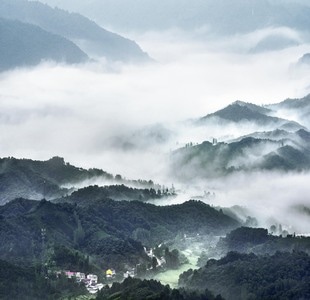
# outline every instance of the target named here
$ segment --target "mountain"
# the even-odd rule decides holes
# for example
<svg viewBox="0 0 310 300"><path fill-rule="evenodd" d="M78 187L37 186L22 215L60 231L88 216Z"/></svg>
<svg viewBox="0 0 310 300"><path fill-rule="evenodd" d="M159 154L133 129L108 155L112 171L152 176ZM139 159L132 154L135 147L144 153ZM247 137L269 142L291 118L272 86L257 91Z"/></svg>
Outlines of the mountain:
<svg viewBox="0 0 310 300"><path fill-rule="evenodd" d="M232 251L243 253L253 253L259 255L270 255L280 251L290 252L297 251L304 251L310 255L310 237L296 237L293 235L289 235L284 229L280 232L274 232L274 233L279 233L280 236L269 234L267 229L261 228L256 228L240 227L227 234L226 237L220 239L214 251L211 255L218 257L223 256ZM277 231L276 226L274 225L275 229L273 230Z"/></svg>
<svg viewBox="0 0 310 300"><path fill-rule="evenodd" d="M310 94L302 98L292 99L287 99L279 103L267 105L266 107L271 109L274 110L283 109L294 110L298 111L299 110L309 110L310 104Z"/></svg>
<svg viewBox="0 0 310 300"><path fill-rule="evenodd" d="M190 181L199 178L209 178L221 176L229 174L233 172L244 171L249 172L257 170L301 171L310 169L310 143L309 139L310 133L304 130L299 130L294 133L290 133L284 138L272 138L272 134L267 134L267 138L264 138L263 133L254 137L250 135L231 142L222 142L214 144L210 142L206 141L200 144L179 149L172 153L170 169L172 174L181 180Z"/></svg>
<svg viewBox="0 0 310 300"><path fill-rule="evenodd" d="M0 203L3 204L18 197L31 198L29 199L39 200L43 198L56 198L65 195L69 192L69 189L62 186L67 185L71 185L91 179L101 178L106 180L110 180L114 178L113 175L107 173L101 170L95 169L91 169L87 170L75 167L65 162L63 158L57 157L53 157L52 159L45 161L37 161L26 159L4 158L0 159Z"/></svg>
<svg viewBox="0 0 310 300"><path fill-rule="evenodd" d="M98 294L96 300L130 299L140 300L151 299L157 299L174 300L178 299L187 300L223 300L223 298L219 296L214 296L210 291L206 290L201 293L189 292L183 289L171 289L168 285L165 286L158 282L154 280L144 280L132 278L129 277L121 283L115 283L110 287L101 290Z"/></svg>
<svg viewBox="0 0 310 300"><path fill-rule="evenodd" d="M123 61L146 61L150 59L147 54L143 52L135 42L103 29L94 22L79 14L69 12L59 9L54 9L48 6L38 2L23 0L2 0L0 3L0 17L16 20L38 26L47 31L64 37L70 40L76 44L90 56L100 57L105 56L107 59Z"/></svg>
<svg viewBox="0 0 310 300"><path fill-rule="evenodd" d="M142 245L152 246L175 239L186 234L217 235L229 232L230 230L239 226L238 222L204 203L195 201L189 201L179 205L165 206L161 207L140 202L116 201L104 198L82 205L63 203L54 204L45 200L39 201L32 201L21 199L17 199L0 207L0 258L9 261L17 261L23 264L33 263L42 256L42 244L41 229L44 228L46 236L46 245L49 259L54 260L59 247L65 248L69 256L77 250L81 261L88 255L93 263L102 267L112 267L122 269L125 263L136 265L140 259L146 259ZM69 259L58 263L62 264L70 262Z"/></svg>
<svg viewBox="0 0 310 300"><path fill-rule="evenodd" d="M82 168L76 167L68 163L61 157L54 157L46 161L40 161L28 159L18 159L10 157L8 158L0 158L0 205L17 198L27 198L35 200L48 199L57 199L77 191L73 193L71 198L65 198L73 203L77 202L86 197L85 201L103 198L106 197L117 200L135 200L144 201L166 197L173 196L174 191L164 189L159 185L150 180L132 180L124 179L118 174L114 176L100 169L92 168L87 170ZM97 182L103 185L110 185L103 187L93 186L83 189L77 190L83 186L93 185Z"/></svg>
<svg viewBox="0 0 310 300"><path fill-rule="evenodd" d="M282 33L272 33L264 37L260 40L258 42L250 51L252 53L258 53L270 51L278 51L287 48L300 45L300 41L299 37L293 37L289 36L288 37L286 33L280 34Z"/></svg>
<svg viewBox="0 0 310 300"><path fill-rule="evenodd" d="M226 123L232 122L233 123L240 123L244 122L251 123L251 125L255 124L259 126L267 126L275 128L281 128L285 129L298 130L304 127L296 122L287 120L281 118L270 116L272 110L249 103L247 103L240 101L236 101L228 106L216 112L200 118L196 123L200 125L209 124L213 122Z"/></svg>
<svg viewBox="0 0 310 300"><path fill-rule="evenodd" d="M219 293L226 299L236 300L257 299L310 299L310 292L308 283L310 279L309 269L310 263L310 256L305 253L296 251L292 253L278 252L270 256L257 256L254 254L242 254L235 252L230 252L224 257L218 260L211 259L204 267L194 271L191 269L181 275L179 281L180 285L190 290L202 291L207 288L215 294Z"/></svg>
<svg viewBox="0 0 310 300"><path fill-rule="evenodd" d="M37 26L23 23L6 19L0 18L0 71L7 70L13 68L27 66L32 66L38 64L43 61L49 61L49 60L71 64L84 62L88 59L87 55L83 52L72 42L58 35L49 33Z"/></svg>
<svg viewBox="0 0 310 300"><path fill-rule="evenodd" d="M214 34L228 34L245 33L268 27L288 27L299 30L308 30L310 23L308 16L310 9L309 5L303 1L254 0L250 1L238 0L219 0L215 1L211 0L196 0L190 2L186 0L168 0L162 3L155 0L95 0L90 2L82 1L78 1L41 0L40 1L75 11L83 12L90 17L96 19L102 24L121 29L142 31L149 30L159 30L179 27L188 30L199 28L210 28L210 32Z"/></svg>
<svg viewBox="0 0 310 300"><path fill-rule="evenodd" d="M279 103L268 105L265 107L275 111L279 111L283 113L285 113L285 115L290 115L294 117L296 121L301 123L307 127L308 128L310 128L310 95L306 96L302 98L292 99L287 99Z"/></svg>
<svg viewBox="0 0 310 300"><path fill-rule="evenodd" d="M203 129L212 134L218 134L233 132L246 132L237 138L218 137L224 141L218 142L217 138L213 138L212 143L207 140L199 144L187 143L185 147L173 151L170 156L170 174L182 181L191 181L200 178L212 178L223 176L241 171L251 172L260 170L271 171L304 171L310 169L310 133L307 128L309 128L310 104L310 95L300 99L289 99L276 104L261 106L246 102L236 101L222 109L195 120L191 122L192 131ZM293 120L278 117L283 115L291 116Z"/></svg>
<svg viewBox="0 0 310 300"><path fill-rule="evenodd" d="M52 278L50 277L47 279L46 275L39 273L37 268L33 267L16 265L2 260L0 260L0 279L1 283L0 288L0 297L2 300L19 299L27 299L36 300L47 299L45 300L59 299L62 297L74 298L86 293L87 292L85 288L79 284L66 278L57 279L56 277Z"/></svg>
<svg viewBox="0 0 310 300"><path fill-rule="evenodd" d="M310 63L310 53L307 53L305 54L299 59L298 64L309 65Z"/></svg>
<svg viewBox="0 0 310 300"><path fill-rule="evenodd" d="M157 190L157 191L153 188L147 188L143 189L131 188L122 184L120 185L111 185L102 187L96 186L89 186L78 190L73 192L70 196L66 196L61 198L52 200L55 203L61 203L65 202L70 203L74 203L80 205L88 205L92 202L98 200L107 198L119 201L123 200L128 201L139 201L146 202L150 200L154 200L159 199L166 197L172 197L176 195L173 192Z"/></svg>

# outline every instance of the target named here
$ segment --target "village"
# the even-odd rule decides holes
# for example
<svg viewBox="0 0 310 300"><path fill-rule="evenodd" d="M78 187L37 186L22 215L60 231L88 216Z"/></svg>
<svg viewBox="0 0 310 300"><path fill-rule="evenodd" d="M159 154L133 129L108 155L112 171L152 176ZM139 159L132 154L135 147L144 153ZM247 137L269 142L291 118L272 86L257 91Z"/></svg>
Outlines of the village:
<svg viewBox="0 0 310 300"><path fill-rule="evenodd" d="M82 272L77 272L65 270L66 271L57 271L56 274L58 276L64 275L70 279L75 279L77 283L84 284L86 288L90 294L95 294L107 285L107 286L111 287L114 281L120 281L125 279L129 277L137 277L137 273L141 264L137 264L135 267L129 268L128 267L126 271L122 271L123 275L117 274L114 268L107 269L105 272L105 278L104 283L100 282L98 275L94 274L86 274ZM167 263L164 257L159 257L155 256L152 248L150 249L144 248L145 252L152 262L149 266L150 267L145 269L146 272L153 270L158 267L162 267Z"/></svg>

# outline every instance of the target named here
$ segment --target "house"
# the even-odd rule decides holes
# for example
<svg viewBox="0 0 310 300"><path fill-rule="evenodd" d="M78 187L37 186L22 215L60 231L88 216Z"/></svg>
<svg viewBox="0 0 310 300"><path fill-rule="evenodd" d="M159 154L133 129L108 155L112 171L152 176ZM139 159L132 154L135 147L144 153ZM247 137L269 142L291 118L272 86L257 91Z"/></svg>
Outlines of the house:
<svg viewBox="0 0 310 300"><path fill-rule="evenodd" d="M123 274L124 278L133 277L131 278L135 277L135 268L131 268L133 269L128 270Z"/></svg>
<svg viewBox="0 0 310 300"><path fill-rule="evenodd" d="M106 278L111 278L113 273L111 269L108 269L106 272Z"/></svg>
<svg viewBox="0 0 310 300"><path fill-rule="evenodd" d="M85 273L77 272L76 271L75 276L78 282L79 280L79 282L82 281L86 279Z"/></svg>
<svg viewBox="0 0 310 300"><path fill-rule="evenodd" d="M98 282L98 276L94 274L88 274L87 277L87 281L89 281L89 284L94 285L96 285Z"/></svg>
<svg viewBox="0 0 310 300"><path fill-rule="evenodd" d="M116 274L115 270L111 268L112 269L108 269L106 272L106 278L111 278L115 276Z"/></svg>
<svg viewBox="0 0 310 300"><path fill-rule="evenodd" d="M75 277L75 274L77 273L69 271L65 271L65 273L66 277L71 278Z"/></svg>

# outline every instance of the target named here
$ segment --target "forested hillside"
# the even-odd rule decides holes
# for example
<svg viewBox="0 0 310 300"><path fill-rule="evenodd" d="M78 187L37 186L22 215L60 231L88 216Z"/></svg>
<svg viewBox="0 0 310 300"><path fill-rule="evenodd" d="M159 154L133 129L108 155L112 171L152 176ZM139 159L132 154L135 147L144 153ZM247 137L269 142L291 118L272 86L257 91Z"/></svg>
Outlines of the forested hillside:
<svg viewBox="0 0 310 300"><path fill-rule="evenodd" d="M302 252L296 252L290 253L282 252L278 252L270 256L257 256L253 254L240 254L235 252L231 252L226 256L219 260L210 260L205 267L195 271L190 270L182 274L179 281L180 285L192 290L198 290L202 291L207 288L214 293L220 292L224 298L233 300L258 299L310 299L310 293L309 285L310 277L310 259L309 255Z"/></svg>

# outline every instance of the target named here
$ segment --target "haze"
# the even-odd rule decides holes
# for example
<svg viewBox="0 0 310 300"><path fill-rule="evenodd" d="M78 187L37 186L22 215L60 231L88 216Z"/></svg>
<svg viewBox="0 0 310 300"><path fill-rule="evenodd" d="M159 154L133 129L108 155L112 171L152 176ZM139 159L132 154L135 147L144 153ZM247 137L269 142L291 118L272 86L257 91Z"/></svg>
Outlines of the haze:
<svg viewBox="0 0 310 300"><path fill-rule="evenodd" d="M46 61L37 67L18 69L0 74L0 101L1 105L0 120L0 155L38 159L47 159L56 155L63 157L72 164L83 167L95 167L130 178L150 179L169 185L175 182L175 178L169 178L166 168L170 151L187 142L201 142L214 136L215 127L194 131L186 125L188 120L201 117L225 106L236 100L248 101L259 105L278 102L288 98L302 97L310 92L310 72L307 66L297 66L298 59L310 50L307 36L304 32L282 26L278 27L273 26L249 32L241 32L231 35L215 35L206 27L195 28L191 31L174 27L141 31L134 28L119 28L122 33L135 40L156 62L142 65L134 65L108 62L104 60L73 66L61 65ZM246 190L242 188L248 179L241 176L229 180L227 187L213 181L207 188L214 187L219 196L213 204L228 205L251 203L252 211L265 223L279 208L286 224L290 222L301 232L306 230L307 220L290 221L287 216L287 209L292 203L307 202L297 196L295 182L303 194L310 194L307 187L308 173L291 177L276 174L275 187L268 185L269 177L265 174L255 174L252 178L255 186L251 183ZM136 134L154 126L165 130L163 140L144 140L144 135ZM216 133L219 137L233 138L248 133L238 128L230 128L228 132ZM273 202L274 188L281 199L281 204L273 205L271 210L265 211L266 204ZM80 13L82 6L73 1ZM129 140L135 147L125 147ZM59 1L48 1L54 5L60 5ZM272 43L265 43L271 38Z"/></svg>

